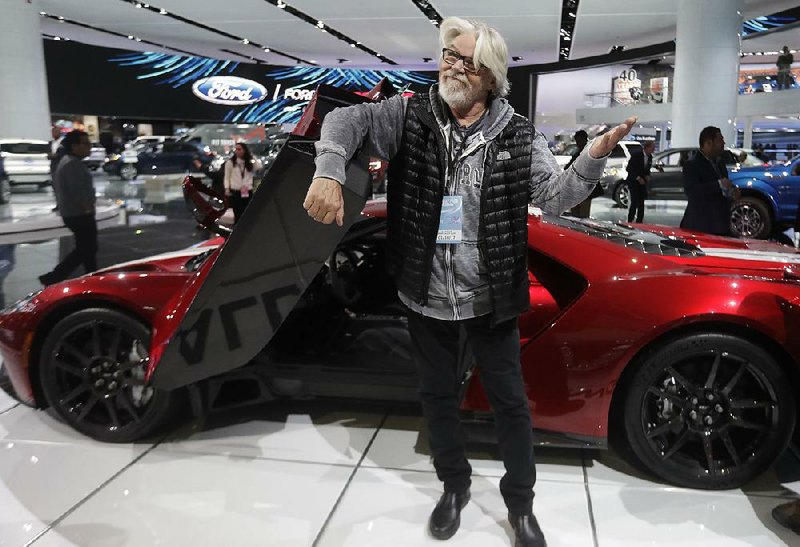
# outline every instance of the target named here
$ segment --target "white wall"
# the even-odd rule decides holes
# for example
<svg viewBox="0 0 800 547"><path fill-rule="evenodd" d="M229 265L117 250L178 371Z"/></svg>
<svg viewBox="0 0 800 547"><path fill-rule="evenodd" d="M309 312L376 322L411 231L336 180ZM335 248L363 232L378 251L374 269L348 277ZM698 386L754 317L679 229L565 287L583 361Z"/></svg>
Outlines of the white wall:
<svg viewBox="0 0 800 547"><path fill-rule="evenodd" d="M576 71L542 75L538 78L536 103L535 124L548 138L552 138L554 133L565 129L571 131L577 127L575 115L576 110L586 106L585 95L592 93L611 93L612 78L618 75L625 66L619 65Z"/></svg>

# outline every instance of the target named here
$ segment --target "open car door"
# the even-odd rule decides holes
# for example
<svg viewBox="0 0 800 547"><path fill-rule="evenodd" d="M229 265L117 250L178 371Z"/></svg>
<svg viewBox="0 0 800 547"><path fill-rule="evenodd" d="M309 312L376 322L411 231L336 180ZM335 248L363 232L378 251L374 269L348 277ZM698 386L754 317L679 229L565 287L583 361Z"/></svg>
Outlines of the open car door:
<svg viewBox="0 0 800 547"><path fill-rule="evenodd" d="M352 224L359 218L371 188L367 156L356 156L347 167L347 181L343 189L345 212L343 226L321 224L309 217L302 205L314 172L314 139L293 134L281 149L243 215L216 258L207 261L183 290L160 310L154 324L147 378L157 389L174 389L245 365L267 344ZM322 116L333 108L373 100L368 96L361 96L327 86L321 86L298 126L313 135L318 132Z"/></svg>

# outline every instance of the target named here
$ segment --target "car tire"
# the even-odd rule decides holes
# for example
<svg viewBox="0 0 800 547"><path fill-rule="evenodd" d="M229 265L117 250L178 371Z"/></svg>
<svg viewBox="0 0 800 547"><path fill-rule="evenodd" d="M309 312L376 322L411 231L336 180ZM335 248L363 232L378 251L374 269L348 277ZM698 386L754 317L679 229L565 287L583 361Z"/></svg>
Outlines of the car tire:
<svg viewBox="0 0 800 547"><path fill-rule="evenodd" d="M614 187L613 191L612 196L617 206L628 209L630 200L629 188L625 180L619 180Z"/></svg>
<svg viewBox="0 0 800 547"><path fill-rule="evenodd" d="M6 204L10 202L11 196L11 186L10 181L6 178L2 178L4 179L0 179L0 204Z"/></svg>
<svg viewBox="0 0 800 547"><path fill-rule="evenodd" d="M137 166L131 163L123 163L119 169L118 174L122 179L127 180L133 180L138 174L138 170Z"/></svg>
<svg viewBox="0 0 800 547"><path fill-rule="evenodd" d="M630 450L643 468L672 484L698 489L729 489L739 487L770 467L787 446L794 428L796 407L790 381L775 359L761 347L740 337L719 333L704 333L684 336L661 346L641 361L626 389L623 410L625 436Z"/></svg>
<svg viewBox="0 0 800 547"><path fill-rule="evenodd" d="M174 410L178 399L175 392L162 391L143 384L150 338L150 330L139 321L123 313L105 308L91 308L76 312L59 321L48 334L43 345L38 369L42 390L49 405L74 429L96 440L107 442L131 442L157 433L175 414Z"/></svg>
<svg viewBox="0 0 800 547"><path fill-rule="evenodd" d="M731 231L734 236L761 239L766 239L772 234L773 224L770 208L762 199L754 196L745 196L738 200L732 205L731 212Z"/></svg>

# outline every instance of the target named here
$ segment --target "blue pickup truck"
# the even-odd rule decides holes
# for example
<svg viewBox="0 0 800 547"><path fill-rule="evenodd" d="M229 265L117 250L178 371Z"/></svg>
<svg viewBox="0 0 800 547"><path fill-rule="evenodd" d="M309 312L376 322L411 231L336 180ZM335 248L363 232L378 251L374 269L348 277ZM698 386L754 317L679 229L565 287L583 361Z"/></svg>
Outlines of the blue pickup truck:
<svg viewBox="0 0 800 547"><path fill-rule="evenodd" d="M744 167L729 169L729 179L742 193L742 198L732 206L731 227L734 234L742 237L763 238L769 237L775 228L793 225L797 222L800 197L800 154L791 160L767 167Z"/></svg>

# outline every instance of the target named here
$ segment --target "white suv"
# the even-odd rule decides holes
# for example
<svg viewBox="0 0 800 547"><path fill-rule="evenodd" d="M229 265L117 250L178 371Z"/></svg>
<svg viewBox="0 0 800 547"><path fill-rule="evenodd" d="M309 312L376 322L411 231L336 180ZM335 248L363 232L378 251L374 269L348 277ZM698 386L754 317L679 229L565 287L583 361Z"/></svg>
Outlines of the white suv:
<svg viewBox="0 0 800 547"><path fill-rule="evenodd" d="M3 186L34 184L42 188L51 184L50 163L48 156L51 147L47 141L16 139L0 139L0 161L2 161ZM0 195L4 192L0 187Z"/></svg>

